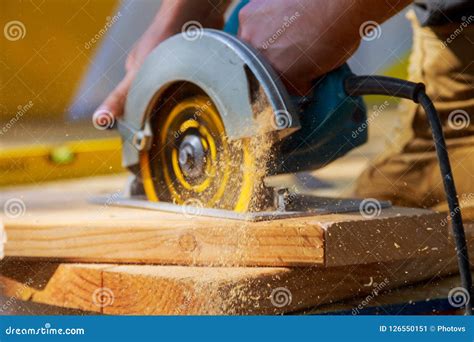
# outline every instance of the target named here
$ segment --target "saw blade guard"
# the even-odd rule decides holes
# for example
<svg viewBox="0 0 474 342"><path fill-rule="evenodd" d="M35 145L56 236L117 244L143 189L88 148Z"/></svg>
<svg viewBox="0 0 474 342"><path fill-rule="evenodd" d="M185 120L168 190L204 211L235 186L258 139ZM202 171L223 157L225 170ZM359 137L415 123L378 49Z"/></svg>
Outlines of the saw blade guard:
<svg viewBox="0 0 474 342"><path fill-rule="evenodd" d="M148 121L153 111L167 89L176 84L195 86L208 96L222 119L227 137L231 140L240 140L268 132L276 132L281 139L300 128L299 118L296 114L290 96L270 66L258 54L255 50L231 35L221 31L205 29L200 31L198 39L187 37L185 33L173 36L159 45L147 58L134 81L127 97L123 119L118 121L118 127L123 139L123 166L134 169L138 164L141 150L148 149L152 134ZM262 129L262 122L266 123Z"/></svg>
<svg viewBox="0 0 474 342"><path fill-rule="evenodd" d="M266 164L260 161L257 152L256 137L271 136L282 139L300 128L298 118L294 111L289 95L272 70L253 49L227 33L214 30L203 30L200 37L189 37L184 33L172 37L158 46L150 55L139 72L127 97L124 116L117 124L123 140L123 163L138 177L148 200L169 202L178 204L217 208L243 212L257 207L262 203L253 201L256 193L265 190L262 179L266 174Z"/></svg>

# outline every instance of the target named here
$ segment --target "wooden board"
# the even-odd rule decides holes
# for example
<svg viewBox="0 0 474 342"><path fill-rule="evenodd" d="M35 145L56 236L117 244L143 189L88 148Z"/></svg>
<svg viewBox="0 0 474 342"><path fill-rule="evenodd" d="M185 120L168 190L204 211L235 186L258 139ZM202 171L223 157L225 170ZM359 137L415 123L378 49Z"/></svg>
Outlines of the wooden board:
<svg viewBox="0 0 474 342"><path fill-rule="evenodd" d="M238 268L170 266L65 264L4 262L0 269L0 282L3 295L44 304L109 314L143 314L147 315L166 314L275 314L292 312L373 293L374 289L380 292L424 280L429 284L440 276L456 272L456 258L447 255L440 258L424 258L386 263L328 268L315 267L309 268Z"/></svg>
<svg viewBox="0 0 474 342"><path fill-rule="evenodd" d="M8 258L0 262L0 294L10 298L5 304L14 303L1 310L11 310L19 300L93 312L112 314L275 314L295 312L333 303L341 300L371 295L373 300L374 289L379 294L395 288L421 282L427 287L432 286L440 277L457 273L457 261L451 236L449 246L436 257L412 258L392 262L328 267L295 267L291 268L251 267L209 267L91 264L62 264L51 262L37 262ZM474 246L474 225L465 225L470 251ZM474 258L471 252L471 263Z"/></svg>
<svg viewBox="0 0 474 342"><path fill-rule="evenodd" d="M5 226L8 239L5 249L6 256L19 257L45 258L71 262L142 263L219 266L295 266L324 265L329 267L363 263L386 262L433 255L447 247L447 227L441 225L442 216L426 210L399 208L383 209L377 217L364 218L359 212L287 219L264 222L245 222L179 214L87 204L86 198L99 194L110 193L118 197L118 179L124 182L123 178L99 178L94 179L59 183L46 187L24 188L2 193L1 205L10 199L20 199L24 206L24 214L19 217L4 217Z"/></svg>
<svg viewBox="0 0 474 342"><path fill-rule="evenodd" d="M10 298L6 303L13 303L2 311L13 309L19 300L93 312L111 314L275 314L304 311L312 308L330 304L346 299L368 296L373 300L386 291L420 282L427 288L436 284L440 277L457 273L457 260L451 236L448 247L435 257L412 258L390 262L330 267L238 267L207 267L97 264L66 264L21 260L14 258L7 258L0 262L0 294ZM467 224L466 231L470 250L474 249L474 224ZM353 306L358 308L358 301L352 301ZM470 253L471 264L474 260L474 254ZM459 281L453 281L454 286L459 286Z"/></svg>
<svg viewBox="0 0 474 342"><path fill-rule="evenodd" d="M448 295L451 289L459 286L459 275L453 275L441 278L425 283L420 283L395 289L380 293L376 296L365 296L340 301L294 312L294 314L309 314L313 315L318 314L343 314L354 315L361 314L365 315L370 314L393 314L397 315L416 314L463 314L462 308L454 308L449 304ZM23 301L14 297L7 297L0 295L0 303L6 304L6 309L0 309L0 316L5 315L91 315L102 314L97 311L92 312L78 309L71 309L52 305L37 303L30 300Z"/></svg>
<svg viewBox="0 0 474 342"><path fill-rule="evenodd" d="M363 315L371 314L394 315L438 314L449 315L457 314L462 315L464 312L463 307L453 307L450 303L450 298L449 293L454 288L459 287L460 281L459 274L433 279L428 282L422 282L388 291L374 296L353 298L332 304L328 304L316 307L309 310L304 310L298 313L311 315L320 314L336 314Z"/></svg>

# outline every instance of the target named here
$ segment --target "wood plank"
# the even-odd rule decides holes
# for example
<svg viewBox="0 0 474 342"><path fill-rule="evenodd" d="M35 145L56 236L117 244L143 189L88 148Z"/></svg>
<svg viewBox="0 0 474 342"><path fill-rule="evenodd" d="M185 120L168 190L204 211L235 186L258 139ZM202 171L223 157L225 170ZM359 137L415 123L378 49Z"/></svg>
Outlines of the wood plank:
<svg viewBox="0 0 474 342"><path fill-rule="evenodd" d="M428 287L437 282L440 277L457 273L457 261L451 236L450 246L436 257L412 258L393 262L334 267L277 268L249 267L242 268L128 265L61 264L50 262L36 262L8 258L0 262L0 294L14 299L13 303L22 300L68 308L111 314L279 314L304 310L334 303L341 300L372 294L375 288L380 293L399 287L422 282ZM465 225L470 249L474 248L474 224ZM283 300L291 295L291 301L277 302L275 293L280 293ZM103 294L103 301L97 301L97 295ZM471 252L471 263L474 258Z"/></svg>
<svg viewBox="0 0 474 342"><path fill-rule="evenodd" d="M385 262L436 255L449 248L449 233L447 225L441 226L445 215L416 209L398 208L393 209L394 216L388 214L389 210L383 210L382 214L375 219L366 219L341 221L326 228L325 243L326 266L328 267L379 262Z"/></svg>
<svg viewBox="0 0 474 342"><path fill-rule="evenodd" d="M111 192L118 196L117 178L111 178L107 187L108 177L74 182L61 182L46 188L42 187L24 188L4 193L0 205L13 197L22 200L26 209L24 215L14 218L4 217L8 241L5 248L6 255L12 257L47 258L70 262L143 263L218 266L301 266L315 265L338 266L356 263L384 262L432 255L434 251L446 249L448 229L440 224L442 216L427 210L401 208L383 209L378 217L364 218L359 212L327 215L262 222L244 222L143 210L111 207L106 205L98 206L87 204L86 197Z"/></svg>
<svg viewBox="0 0 474 342"><path fill-rule="evenodd" d="M95 262L113 262L206 265L295 266L321 264L332 266L351 264L356 260L360 263L395 260L424 255L445 248L447 243L447 230L439 225L440 217L430 212L397 208L386 210L379 217L365 220L357 213L339 214L265 222L246 222L198 217L191 219L181 215L129 209L106 208L102 210L91 206L76 210L68 210L37 213L32 217L5 221L8 240L5 248L6 256L62 259L70 261Z"/></svg>
<svg viewBox="0 0 474 342"><path fill-rule="evenodd" d="M254 224L228 220L208 219L201 217L190 219L181 215L129 209L106 208L102 209L90 206L86 208L44 213L35 213L33 217L5 221L8 239L6 250L6 256L64 259L71 261L106 262L165 263L175 264L238 265L249 264L260 265L271 264L311 264L323 262L323 230L316 225L308 225L304 222L294 222L285 225L281 224L273 225L266 222Z"/></svg>
<svg viewBox="0 0 474 342"><path fill-rule="evenodd" d="M364 297L360 297L337 302L333 304L328 304L296 312L298 314L328 314L346 312L349 314L358 314L358 310L366 315L367 311L361 311L360 307L362 304L363 310L367 310L381 314L397 314L401 313L400 309L403 308L403 314L411 314L414 310L414 314L463 314L462 309L453 308L446 304L449 292L452 289L459 286L459 275L454 275L433 280L431 283L420 283L387 291L376 296ZM29 300L23 301L16 297L5 297L0 295L0 316L5 315L92 315L101 313L37 303ZM430 311L439 309L444 311ZM449 313L443 310L449 309ZM362 303L367 303L364 307Z"/></svg>
<svg viewBox="0 0 474 342"><path fill-rule="evenodd" d="M298 313L314 315L318 314L345 313L354 315L367 314L367 311L385 315L390 314L458 314L463 315L463 308L454 307L450 305L448 300L450 291L454 288L459 287L460 281L459 275L448 276L441 278L437 278L427 283L423 282L395 289L373 296L352 298L333 304L324 305L308 310L304 310ZM440 309L443 311L435 311Z"/></svg>
<svg viewBox="0 0 474 342"><path fill-rule="evenodd" d="M11 264L4 261L0 268L2 275L0 278L0 288L3 288L2 295L19 300L47 304L52 302L49 298L55 298L55 301L62 303L61 307L67 308L78 309L86 311L97 312L97 307L88 295L101 285L101 275L100 271L107 266L95 265L88 265L88 267L80 268L61 267L60 265L52 263L36 263L32 264L17 262ZM5 311L15 309L16 300L11 303L5 303L8 305L0 305L0 311Z"/></svg>
<svg viewBox="0 0 474 342"><path fill-rule="evenodd" d="M72 309L66 308L31 302L33 301L22 301L13 297L8 297L0 296L0 316L19 315L25 316L28 315L43 315L54 316L63 315L73 315L77 316L86 315L97 315L100 313L86 311L78 309ZM5 306L5 309L2 307Z"/></svg>
<svg viewBox="0 0 474 342"><path fill-rule="evenodd" d="M434 281L437 277L454 273L456 269L456 260L451 255L441 258L425 258L374 264L325 268L321 267L301 268L240 268L122 265L58 264L45 283L43 278L40 285L22 283L16 271L7 276L5 271L0 268L0 283L3 290L3 295L20 297L33 302L110 314L180 315L223 314L278 314L292 312L338 301L344 299L367 295L376 289L380 292L424 280L428 282ZM44 274L42 267L32 264L28 265L29 274Z"/></svg>
<svg viewBox="0 0 474 342"><path fill-rule="evenodd" d="M423 282L425 287L431 288L441 277L457 273L457 262L453 241L450 235L449 246L436 257L413 258L386 263L363 264L334 267L301 267L295 268L245 267L241 268L211 267L163 266L94 264L62 264L51 262L36 262L8 258L0 262L0 294L14 299L13 303L22 300L68 308L109 314L278 314L305 310L320 306L326 310L330 304L346 299L366 296L376 289L378 294L407 285ZM466 224L466 231L469 249L474 248L474 224ZM284 299L291 293L291 300L282 305L276 299L276 293L283 294L277 298ZM458 286L459 281L457 277L452 284ZM96 298L104 298L99 303ZM472 263L474 254L470 253Z"/></svg>

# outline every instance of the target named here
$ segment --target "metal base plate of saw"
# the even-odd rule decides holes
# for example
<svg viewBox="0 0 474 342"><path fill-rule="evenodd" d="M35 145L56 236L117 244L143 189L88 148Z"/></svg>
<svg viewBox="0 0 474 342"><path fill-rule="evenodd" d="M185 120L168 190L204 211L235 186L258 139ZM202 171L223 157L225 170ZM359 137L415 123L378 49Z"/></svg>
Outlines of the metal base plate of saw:
<svg viewBox="0 0 474 342"><path fill-rule="evenodd" d="M200 216L230 219L248 221L260 221L282 219L288 218L351 212L360 212L364 200L352 198L334 198L305 195L293 193L286 188L274 189L273 197L266 202L273 203L261 211L247 212L242 213L230 210L208 208L197 205L179 205L167 202L152 202L147 200L145 196L121 197L106 196L92 198L91 202L103 205L107 205L161 211L182 214L189 216ZM378 210L389 208L393 205L388 201L377 201Z"/></svg>

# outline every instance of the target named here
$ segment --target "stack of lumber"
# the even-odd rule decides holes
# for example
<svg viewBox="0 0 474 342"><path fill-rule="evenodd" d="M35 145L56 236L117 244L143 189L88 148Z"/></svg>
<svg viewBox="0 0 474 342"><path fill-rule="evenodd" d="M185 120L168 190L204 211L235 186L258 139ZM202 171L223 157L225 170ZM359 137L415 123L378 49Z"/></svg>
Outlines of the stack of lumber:
<svg viewBox="0 0 474 342"><path fill-rule="evenodd" d="M427 210L400 208L385 209L372 217L363 217L359 212L326 215L261 222L245 222L134 209L88 204L88 197L110 193L113 197L119 195L124 182L122 175L20 188L3 191L0 200L2 206L13 199L22 204L20 215L4 213L3 220L7 239L4 247L5 257L0 265L0 294L21 300L73 309L110 314L276 314L294 312L342 300L381 292L422 281L429 283L440 277L457 272L457 264L453 246L444 215Z"/></svg>

